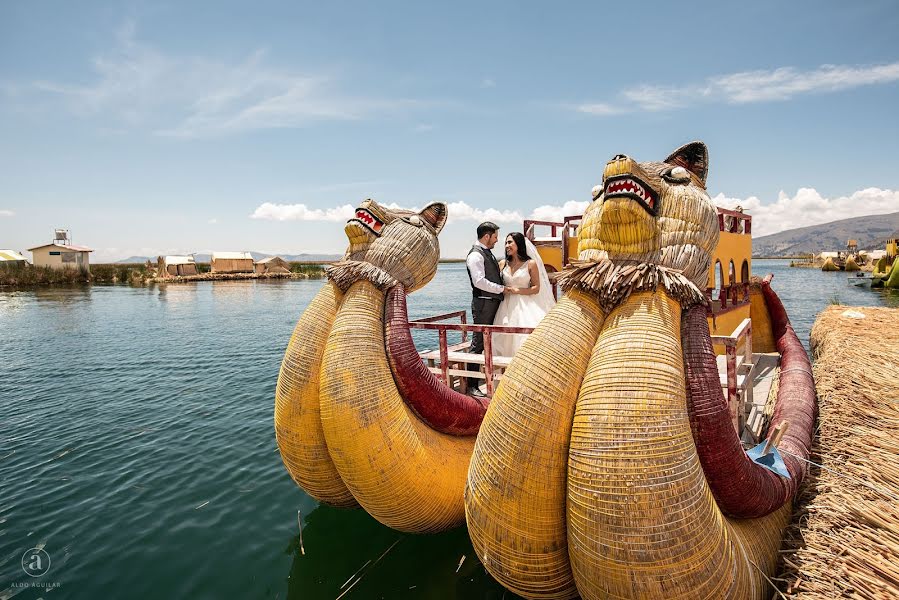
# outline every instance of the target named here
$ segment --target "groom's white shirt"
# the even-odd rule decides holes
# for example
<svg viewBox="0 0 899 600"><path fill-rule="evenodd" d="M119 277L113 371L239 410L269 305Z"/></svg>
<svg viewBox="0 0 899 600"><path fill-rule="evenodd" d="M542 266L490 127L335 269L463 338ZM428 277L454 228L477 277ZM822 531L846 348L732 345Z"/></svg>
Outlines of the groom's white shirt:
<svg viewBox="0 0 899 600"><path fill-rule="evenodd" d="M482 254L478 252L470 252L466 261L467 267L471 275L472 281L475 287L483 291L494 293L504 293L504 286L486 279L485 272L484 258ZM476 245L490 252L492 251L478 241Z"/></svg>

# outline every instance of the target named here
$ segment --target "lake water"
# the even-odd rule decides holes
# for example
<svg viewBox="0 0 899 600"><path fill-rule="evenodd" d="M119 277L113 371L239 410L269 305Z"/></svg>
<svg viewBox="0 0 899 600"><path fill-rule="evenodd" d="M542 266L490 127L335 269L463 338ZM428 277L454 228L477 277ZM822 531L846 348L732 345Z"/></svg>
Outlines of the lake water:
<svg viewBox="0 0 899 600"><path fill-rule="evenodd" d="M212 598L337 598L344 583L368 561L372 562L346 598L502 598L504 593L477 562L464 527L435 536L398 535L361 512L320 507L291 482L278 455L273 432L273 396L280 362L296 319L323 283L319 281L241 281L163 285L141 288L121 286L0 291L0 595L0 599L45 597ZM786 261L758 261L753 264L755 274L775 273L773 288L780 294L801 339L806 343L815 314L830 303L899 306L899 294L849 287L844 274L789 268ZM471 295L463 264L442 264L434 281L409 299L412 318L465 308ZM52 559L48 574L33 580L21 568L23 552L41 546ZM299 551L297 510L302 514L305 555ZM434 338L416 331L418 346L435 348ZM57 586L47 590L25 587L36 582Z"/></svg>

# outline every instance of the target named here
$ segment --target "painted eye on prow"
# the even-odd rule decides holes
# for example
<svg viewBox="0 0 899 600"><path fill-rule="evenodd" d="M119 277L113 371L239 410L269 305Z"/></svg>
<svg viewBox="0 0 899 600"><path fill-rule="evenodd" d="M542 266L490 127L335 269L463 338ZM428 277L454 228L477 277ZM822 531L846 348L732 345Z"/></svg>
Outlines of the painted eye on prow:
<svg viewBox="0 0 899 600"><path fill-rule="evenodd" d="M675 183L687 183L690 179L690 174L684 167L676 166L664 172L662 175L665 180Z"/></svg>
<svg viewBox="0 0 899 600"><path fill-rule="evenodd" d="M602 185L597 185L592 188L591 194L593 200L596 200L600 195L602 193L603 187Z"/></svg>
<svg viewBox="0 0 899 600"><path fill-rule="evenodd" d="M418 227L422 226L422 222L420 217L417 215L412 215L408 217L407 221L411 224Z"/></svg>

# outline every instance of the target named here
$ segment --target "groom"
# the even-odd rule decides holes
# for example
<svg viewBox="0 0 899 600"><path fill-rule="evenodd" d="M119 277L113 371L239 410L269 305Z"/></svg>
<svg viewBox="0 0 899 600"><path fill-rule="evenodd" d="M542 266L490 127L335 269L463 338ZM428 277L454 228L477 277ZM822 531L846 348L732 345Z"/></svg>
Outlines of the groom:
<svg viewBox="0 0 899 600"><path fill-rule="evenodd" d="M491 222L484 222L477 227L478 241L472 247L467 257L466 263L472 289L472 302L471 307L474 324L484 324L491 325L506 289L503 284L498 262L491 251L497 242L499 226ZM483 333L473 333L470 353L484 353ZM479 387L480 379L468 378L468 391L471 396L484 396ZM468 370L478 370L480 365L469 363Z"/></svg>

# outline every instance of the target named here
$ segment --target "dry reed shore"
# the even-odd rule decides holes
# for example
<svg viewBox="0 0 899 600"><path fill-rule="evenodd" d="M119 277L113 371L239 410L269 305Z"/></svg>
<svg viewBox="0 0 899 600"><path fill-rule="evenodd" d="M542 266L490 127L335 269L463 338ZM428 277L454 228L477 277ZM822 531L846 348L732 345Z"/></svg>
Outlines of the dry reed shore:
<svg viewBox="0 0 899 600"><path fill-rule="evenodd" d="M899 309L837 306L830 306L819 315L811 332L811 347L815 358L814 371L820 410L818 430L811 458L818 466L812 465L802 488L783 548L783 570L778 578L782 597L812 600L842 598L878 599L899 598Z"/></svg>

